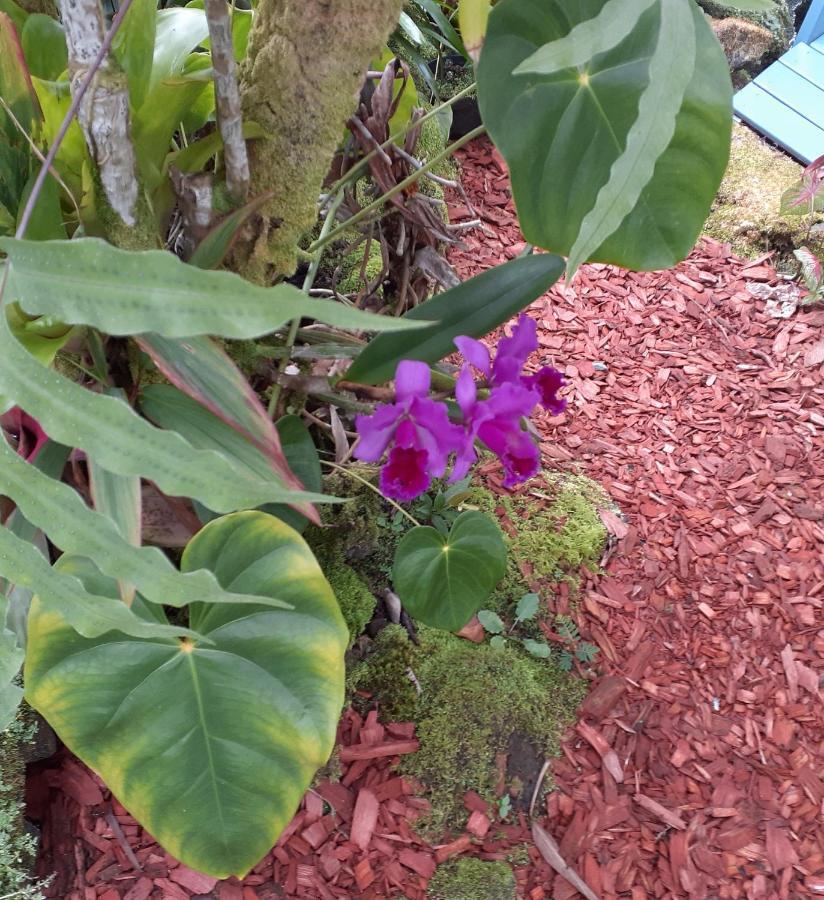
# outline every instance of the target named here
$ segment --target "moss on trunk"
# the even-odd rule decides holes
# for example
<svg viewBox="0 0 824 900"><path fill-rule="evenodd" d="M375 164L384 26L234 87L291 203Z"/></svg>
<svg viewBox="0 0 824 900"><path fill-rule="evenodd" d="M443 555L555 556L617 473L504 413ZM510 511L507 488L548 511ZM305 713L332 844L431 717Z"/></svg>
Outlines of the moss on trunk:
<svg viewBox="0 0 824 900"><path fill-rule="evenodd" d="M250 146L251 195L272 191L273 197L236 251L233 268L252 280L266 284L278 276L292 274L296 266L298 240L316 221L318 196L346 122L356 106L357 93L370 60L378 56L402 9L402 0L261 0L250 38L247 58L240 72L244 119L257 122L269 135Z"/></svg>

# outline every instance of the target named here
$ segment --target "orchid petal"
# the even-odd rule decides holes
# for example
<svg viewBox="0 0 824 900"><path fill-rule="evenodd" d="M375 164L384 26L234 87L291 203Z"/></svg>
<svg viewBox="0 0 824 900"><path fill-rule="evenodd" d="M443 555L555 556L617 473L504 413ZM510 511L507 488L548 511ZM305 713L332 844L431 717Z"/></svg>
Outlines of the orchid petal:
<svg viewBox="0 0 824 900"><path fill-rule="evenodd" d="M397 404L388 404L377 407L372 416L360 415L356 417L356 429L360 438L353 454L355 458L368 462L376 462L382 457L396 430L398 421L404 413L404 409Z"/></svg>
<svg viewBox="0 0 824 900"><path fill-rule="evenodd" d="M465 418L470 416L477 399L477 387L469 365L464 365L460 373L456 382L455 393L455 398Z"/></svg>
<svg viewBox="0 0 824 900"><path fill-rule="evenodd" d="M491 370L489 350L483 343L467 336L459 336L454 339L454 343L469 364L473 366L481 372L488 378Z"/></svg>
<svg viewBox="0 0 824 900"><path fill-rule="evenodd" d="M528 356L538 348L536 322L526 315L521 315L510 337L502 339L498 345L498 349L492 371L492 379L493 383L499 384L518 379Z"/></svg>
<svg viewBox="0 0 824 900"><path fill-rule="evenodd" d="M385 496L405 502L412 500L428 489L431 479L427 471L427 451L410 448L396 447L390 452L386 465L382 468L380 476L380 487Z"/></svg>
<svg viewBox="0 0 824 900"><path fill-rule="evenodd" d="M413 360L403 360L397 365L395 383L397 403L405 403L416 397L426 397L430 388L431 375L429 366L425 363Z"/></svg>

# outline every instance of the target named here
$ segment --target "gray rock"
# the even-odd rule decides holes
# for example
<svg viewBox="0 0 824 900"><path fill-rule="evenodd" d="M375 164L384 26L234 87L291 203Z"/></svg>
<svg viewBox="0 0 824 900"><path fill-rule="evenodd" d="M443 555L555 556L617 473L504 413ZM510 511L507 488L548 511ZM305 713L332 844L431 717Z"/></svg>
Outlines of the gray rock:
<svg viewBox="0 0 824 900"><path fill-rule="evenodd" d="M725 3L714 0L698 0L699 4L707 14L717 19L722 19L732 17L748 21L767 29L774 37L776 41L776 52L778 56L787 50L794 36L794 17L790 5L794 0L774 0L774 9L766 12L754 12L737 8L734 3ZM797 6L803 0L795 0L793 5Z"/></svg>
<svg viewBox="0 0 824 900"><path fill-rule="evenodd" d="M732 17L711 21L712 27L724 50L733 73L745 72L747 76L754 77L781 54L781 45L769 30L748 20Z"/></svg>

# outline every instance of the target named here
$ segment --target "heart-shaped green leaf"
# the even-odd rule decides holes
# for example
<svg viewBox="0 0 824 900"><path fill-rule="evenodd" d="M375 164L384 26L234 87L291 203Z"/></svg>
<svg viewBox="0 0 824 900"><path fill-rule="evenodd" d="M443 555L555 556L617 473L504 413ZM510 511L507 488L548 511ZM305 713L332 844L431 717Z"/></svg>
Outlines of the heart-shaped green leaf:
<svg viewBox="0 0 824 900"><path fill-rule="evenodd" d="M186 572L209 566L225 589L281 599L295 607L289 610L254 604L226 609L194 602L190 608L190 626L214 642L210 645L160 638L142 641L113 631L91 641L78 635L55 610L46 612L37 598L31 608L25 682L28 701L45 716L69 748L104 778L116 796L168 851L192 868L220 877L245 874L269 850L294 813L317 768L324 764L331 752L344 691L344 652L349 638L335 598L309 548L293 530L278 520L259 512L242 512L215 520L198 533L185 551L181 565ZM163 610L136 597L133 607L138 614L160 616ZM105 578L109 595L117 596L117 583Z"/></svg>
<svg viewBox="0 0 824 900"><path fill-rule="evenodd" d="M616 0L501 0L492 11L478 71L478 95L484 124L509 165L522 231L529 242L572 257L571 270L580 260L593 259L639 269L667 268L687 255L700 231L727 164L731 126L731 87L726 59L701 10L690 0L658 0L650 5L640 0L623 4L627 19L619 29L616 17L599 15Z"/></svg>
<svg viewBox="0 0 824 900"><path fill-rule="evenodd" d="M484 514L476 511L467 511L457 517L447 536L429 526L418 526L408 532L398 545L393 568L393 579L395 590L409 613L427 625L449 631L460 630L481 607L505 572L507 555L505 543L497 524Z"/></svg>

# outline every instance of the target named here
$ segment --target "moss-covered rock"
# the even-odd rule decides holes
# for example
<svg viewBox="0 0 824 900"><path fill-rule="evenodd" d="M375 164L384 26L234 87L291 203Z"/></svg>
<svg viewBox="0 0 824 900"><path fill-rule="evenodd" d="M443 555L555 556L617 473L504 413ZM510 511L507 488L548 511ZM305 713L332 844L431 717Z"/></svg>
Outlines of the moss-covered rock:
<svg viewBox="0 0 824 900"><path fill-rule="evenodd" d="M516 900L516 884L512 870L505 862L485 861L473 858L464 858L438 868L428 885L427 897L431 900Z"/></svg>
<svg viewBox="0 0 824 900"><path fill-rule="evenodd" d="M413 715L421 744L420 751L403 759L403 770L424 784L433 810L419 825L424 834L436 840L446 832L463 827L467 814L462 802L464 792L472 789L493 802L497 779L496 754L508 754L507 788L520 787L527 804L545 756L557 754L559 737L584 694L583 684L547 661L534 659L513 645L496 648L486 644L479 645L423 626L420 631L420 647L415 650L412 668L420 689Z"/></svg>
<svg viewBox="0 0 824 900"><path fill-rule="evenodd" d="M27 832L23 816L23 809L25 782L25 749L34 739L36 730L33 712L24 705L10 727L0 734L0 897L13 897L17 900L40 900L43 895L31 876L36 850L35 839Z"/></svg>
<svg viewBox="0 0 824 900"><path fill-rule="evenodd" d="M747 83L780 55L781 45L768 29L747 20L730 17L711 22L713 29L724 50L732 73L734 86L738 88Z"/></svg>
<svg viewBox="0 0 824 900"><path fill-rule="evenodd" d="M383 721L409 721L415 719L418 702L418 691L411 676L417 664L418 651L410 639L407 630L400 625L390 624L379 632L365 660L350 670L347 680L349 689L367 691L376 705Z"/></svg>
<svg viewBox="0 0 824 900"><path fill-rule="evenodd" d="M789 46L794 34L794 24L793 17L787 0L775 0L769 10L755 11L741 8L732 3L718 2L718 0L698 0L699 4L707 14L717 19L733 17L752 22L768 30L774 37L779 53L784 52Z"/></svg>
<svg viewBox="0 0 824 900"><path fill-rule="evenodd" d="M744 124L736 124L733 130L730 162L705 227L705 232L716 239L731 243L734 251L742 256L754 257L770 250L776 251L776 263L784 270L794 272L798 268L791 252L804 244L820 255L824 252L824 239L821 235L810 237L810 227L822 217L788 216L781 213L781 199L786 190L799 181L802 167L785 154L769 145Z"/></svg>
<svg viewBox="0 0 824 900"><path fill-rule="evenodd" d="M565 580L578 584L581 568L596 569L604 549L607 533L598 513L598 508L612 505L610 499L597 483L583 476L554 473L545 473L529 483L528 487L519 493L501 497L481 488L474 489L468 502L491 515L500 508L517 533L515 537L506 536L509 551L506 575L485 606L503 615L536 582ZM527 564L532 574L528 579L521 571Z"/></svg>

